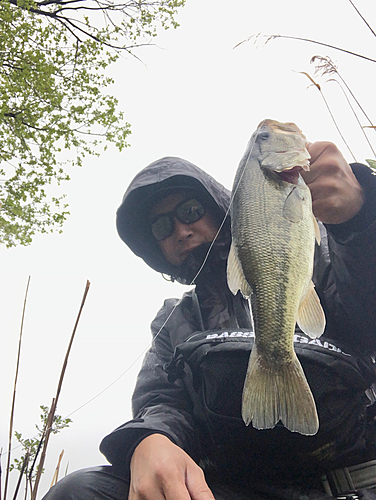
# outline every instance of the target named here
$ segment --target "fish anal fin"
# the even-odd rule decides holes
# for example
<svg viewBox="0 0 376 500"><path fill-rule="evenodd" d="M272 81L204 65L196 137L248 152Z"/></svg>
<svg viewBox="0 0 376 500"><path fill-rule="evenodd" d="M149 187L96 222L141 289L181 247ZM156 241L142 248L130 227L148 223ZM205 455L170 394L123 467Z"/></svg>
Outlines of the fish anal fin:
<svg viewBox="0 0 376 500"><path fill-rule="evenodd" d="M284 218L294 223L303 221L303 203L304 199L300 194L298 188L294 187L287 197L284 204L283 210L283 214Z"/></svg>
<svg viewBox="0 0 376 500"><path fill-rule="evenodd" d="M280 365L264 365L257 351L257 345L253 346L243 391L242 416L246 425L252 424L256 429L267 429L274 428L279 421L292 432L297 432L304 435L313 435L317 433L319 424L315 402L304 373L299 361L295 354L291 362Z"/></svg>
<svg viewBox="0 0 376 500"><path fill-rule="evenodd" d="M315 338L319 337L323 334L326 324L325 315L318 296L315 290L313 282L311 281L306 294L303 298L299 306L297 322L301 330L311 338Z"/></svg>
<svg viewBox="0 0 376 500"><path fill-rule="evenodd" d="M233 242L231 244L227 265L227 276L228 286L231 292L235 295L237 294L238 290L240 290L243 296L248 299L252 293L252 289L246 280L237 254L236 248Z"/></svg>

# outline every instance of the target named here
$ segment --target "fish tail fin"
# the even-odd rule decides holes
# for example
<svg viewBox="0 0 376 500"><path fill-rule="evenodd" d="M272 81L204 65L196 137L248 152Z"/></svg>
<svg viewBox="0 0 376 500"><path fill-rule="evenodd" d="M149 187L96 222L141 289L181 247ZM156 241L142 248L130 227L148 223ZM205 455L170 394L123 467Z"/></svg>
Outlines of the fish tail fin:
<svg viewBox="0 0 376 500"><path fill-rule="evenodd" d="M319 425L315 402L299 360L295 354L292 362L281 366L265 366L257 350L257 346L253 345L243 391L242 416L246 425L252 424L256 429L265 429L274 428L279 421L290 431L306 435L313 435L317 433Z"/></svg>

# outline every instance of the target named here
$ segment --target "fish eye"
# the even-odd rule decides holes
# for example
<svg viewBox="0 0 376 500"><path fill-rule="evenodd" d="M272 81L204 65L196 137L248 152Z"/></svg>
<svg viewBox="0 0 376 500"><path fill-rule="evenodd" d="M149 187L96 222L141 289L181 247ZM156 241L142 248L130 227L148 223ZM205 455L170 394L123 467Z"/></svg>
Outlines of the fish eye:
<svg viewBox="0 0 376 500"><path fill-rule="evenodd" d="M267 131L263 132L262 132L258 134L258 138L259 137L263 140L265 140L269 138L270 136L269 132L265 132Z"/></svg>

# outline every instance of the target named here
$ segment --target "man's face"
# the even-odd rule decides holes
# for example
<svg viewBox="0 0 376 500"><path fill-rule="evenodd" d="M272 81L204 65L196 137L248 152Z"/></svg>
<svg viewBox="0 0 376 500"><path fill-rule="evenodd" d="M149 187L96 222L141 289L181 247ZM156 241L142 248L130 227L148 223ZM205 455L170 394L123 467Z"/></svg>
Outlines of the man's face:
<svg viewBox="0 0 376 500"><path fill-rule="evenodd" d="M210 214L206 212L204 216L197 221L189 224L185 224L179 221L175 216L173 217L174 225L174 229L171 235L161 241L157 242L167 260L176 267L180 266L192 250L204 243L208 243L213 241L218 231L218 225ZM164 199L157 202L152 209L151 214L153 218L157 215L168 213L174 210L177 204L187 198L187 195L182 192L167 195Z"/></svg>

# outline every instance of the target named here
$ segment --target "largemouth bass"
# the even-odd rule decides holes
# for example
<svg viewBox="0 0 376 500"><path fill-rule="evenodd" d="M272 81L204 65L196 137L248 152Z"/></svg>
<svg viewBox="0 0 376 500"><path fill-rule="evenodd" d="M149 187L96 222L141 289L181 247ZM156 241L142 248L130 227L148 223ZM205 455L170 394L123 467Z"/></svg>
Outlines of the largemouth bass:
<svg viewBox="0 0 376 500"><path fill-rule="evenodd" d="M255 326L255 342L250 357L243 390L242 417L247 426L251 423L257 429L273 428L280 421L290 431L308 435L317 433L319 425L315 402L304 373L293 347L293 340L296 321L303 332L313 338L321 336L325 327L325 316L312 282L315 236L319 242L319 228L312 212L312 203L310 191L299 172L303 170L309 170L309 154L306 148L306 138L295 124L264 120L252 136L235 177L231 212L232 240L227 270L229 288L235 295L239 289L245 298L254 293L251 303Z"/></svg>

